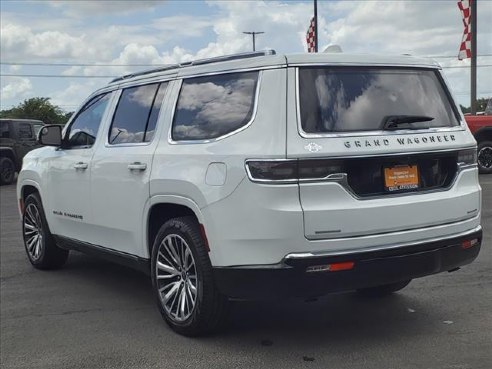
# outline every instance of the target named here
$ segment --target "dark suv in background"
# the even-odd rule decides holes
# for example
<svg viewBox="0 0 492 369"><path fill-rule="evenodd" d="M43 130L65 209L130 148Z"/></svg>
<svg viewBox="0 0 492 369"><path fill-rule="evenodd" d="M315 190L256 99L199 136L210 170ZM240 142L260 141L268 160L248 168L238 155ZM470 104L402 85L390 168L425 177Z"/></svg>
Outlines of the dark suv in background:
<svg viewBox="0 0 492 369"><path fill-rule="evenodd" d="M30 151L38 147L37 138L38 132L44 125L43 121L27 119L0 119L0 184L11 184L15 178L15 173L20 171L23 157Z"/></svg>

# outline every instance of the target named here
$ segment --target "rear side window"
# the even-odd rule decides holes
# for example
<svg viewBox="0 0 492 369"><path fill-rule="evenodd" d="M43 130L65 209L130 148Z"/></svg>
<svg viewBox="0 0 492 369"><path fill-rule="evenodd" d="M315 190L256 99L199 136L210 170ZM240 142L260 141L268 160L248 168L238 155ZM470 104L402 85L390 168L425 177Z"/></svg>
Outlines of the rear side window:
<svg viewBox="0 0 492 369"><path fill-rule="evenodd" d="M9 125L10 124L6 121L1 121L0 124L0 138L10 138Z"/></svg>
<svg viewBox="0 0 492 369"><path fill-rule="evenodd" d="M422 69L372 68L299 68L299 95L302 130L307 133L322 133L352 131L358 131L381 130L386 122L394 116L424 116L434 118L430 121L414 122L401 128L422 128L455 126L459 125L448 96L440 79L435 71Z"/></svg>
<svg viewBox="0 0 492 369"><path fill-rule="evenodd" d="M226 74L193 78L183 80L172 127L172 138L177 141L184 140L201 140L218 138L243 127L251 121L253 114L255 102L255 93L257 88L259 71L250 72Z"/></svg>
<svg viewBox="0 0 492 369"><path fill-rule="evenodd" d="M149 142L153 138L158 116L167 85L167 83L155 84L140 86L124 89L122 93L115 112L109 134L109 143L112 144Z"/></svg>

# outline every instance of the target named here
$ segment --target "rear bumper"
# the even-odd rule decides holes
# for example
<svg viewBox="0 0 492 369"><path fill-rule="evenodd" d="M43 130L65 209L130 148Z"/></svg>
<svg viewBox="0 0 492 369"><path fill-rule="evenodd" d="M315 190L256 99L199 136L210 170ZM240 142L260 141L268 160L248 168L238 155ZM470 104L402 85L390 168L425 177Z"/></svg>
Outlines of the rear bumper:
<svg viewBox="0 0 492 369"><path fill-rule="evenodd" d="M482 238L481 226L474 230L458 236L400 247L357 252L320 255L304 254L294 254L286 256L280 263L272 265L239 266L235 267L214 267L214 276L219 289L226 296L242 299L265 299L293 297L315 297L334 292L345 291L387 284L420 277L454 269L472 262L479 254ZM351 270L338 271L306 272L308 267L319 266L350 261L355 263ZM479 242L468 248L462 247L462 243L476 238Z"/></svg>

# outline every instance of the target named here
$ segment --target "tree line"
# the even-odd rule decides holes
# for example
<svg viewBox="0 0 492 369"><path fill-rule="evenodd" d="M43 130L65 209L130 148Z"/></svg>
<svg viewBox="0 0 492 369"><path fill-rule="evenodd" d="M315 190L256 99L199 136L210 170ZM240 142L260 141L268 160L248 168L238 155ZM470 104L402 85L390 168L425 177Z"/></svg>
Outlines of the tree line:
<svg viewBox="0 0 492 369"><path fill-rule="evenodd" d="M51 103L50 98L44 97L34 97L26 100L14 107L10 109L0 111L0 118L8 118L31 119L41 120L46 124L56 124L63 125L67 123L73 113L74 112L66 112L58 106Z"/></svg>

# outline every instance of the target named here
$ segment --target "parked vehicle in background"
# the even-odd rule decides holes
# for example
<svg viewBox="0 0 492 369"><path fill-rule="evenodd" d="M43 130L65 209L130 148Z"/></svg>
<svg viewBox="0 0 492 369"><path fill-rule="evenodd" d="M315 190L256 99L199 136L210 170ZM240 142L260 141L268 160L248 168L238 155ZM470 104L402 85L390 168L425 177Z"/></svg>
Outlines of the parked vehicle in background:
<svg viewBox="0 0 492 369"><path fill-rule="evenodd" d="M118 78L89 97L62 131L60 126L45 126L38 137L46 146L27 154L16 187L27 255L34 268L44 269L62 267L71 249L96 254L149 272L156 301L164 320L178 333L193 336L213 330L222 319L229 299L314 298L331 292L356 290L367 296L379 297L403 289L412 279L447 271L453 271L477 258L481 245L481 189L477 179L476 144L447 88L440 67L431 60L400 56L392 57L325 53L313 54L277 55L271 50L189 62Z"/></svg>
<svg viewBox="0 0 492 369"><path fill-rule="evenodd" d="M492 174L492 99L489 99L488 103L483 115L465 115L465 119L469 127L477 142L478 147L477 149L478 155L477 159L480 173L487 174Z"/></svg>
<svg viewBox="0 0 492 369"><path fill-rule="evenodd" d="M15 178L15 173L21 170L23 157L30 151L41 146L37 143L37 136L40 130L44 125L43 121L27 119L10 119L0 119L0 184L11 184Z"/></svg>

